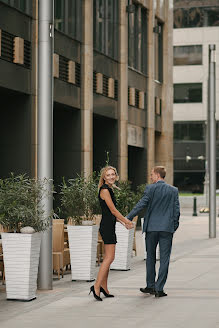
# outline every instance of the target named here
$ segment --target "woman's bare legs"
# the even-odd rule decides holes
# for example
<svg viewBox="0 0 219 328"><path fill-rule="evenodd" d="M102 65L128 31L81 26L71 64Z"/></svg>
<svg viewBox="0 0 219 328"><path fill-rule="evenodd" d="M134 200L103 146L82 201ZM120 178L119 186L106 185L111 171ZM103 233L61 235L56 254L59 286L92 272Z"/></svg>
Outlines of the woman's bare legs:
<svg viewBox="0 0 219 328"><path fill-rule="evenodd" d="M105 251L104 259L100 267L96 281L94 285L95 291L95 292L99 297L100 293L100 287L103 287L108 294L107 282L109 271L110 266L114 259L115 255L115 244L106 244L104 245Z"/></svg>
<svg viewBox="0 0 219 328"><path fill-rule="evenodd" d="M109 268L108 271L105 273L104 278L102 281L101 286L102 288L103 286L103 288L109 295L109 289L108 291L107 283L109 271Z"/></svg>

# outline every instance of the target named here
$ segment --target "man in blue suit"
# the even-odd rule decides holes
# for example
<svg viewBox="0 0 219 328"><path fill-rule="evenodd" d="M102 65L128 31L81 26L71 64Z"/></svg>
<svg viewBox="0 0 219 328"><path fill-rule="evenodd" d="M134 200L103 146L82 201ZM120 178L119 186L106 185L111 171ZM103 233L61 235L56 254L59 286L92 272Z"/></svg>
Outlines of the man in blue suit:
<svg viewBox="0 0 219 328"><path fill-rule="evenodd" d="M141 292L155 295L155 297L162 297L167 295L163 290L163 288L167 279L169 263L172 245L173 234L177 229L179 225L180 209L178 194L178 189L164 182L164 179L166 175L166 171L164 167L160 166L155 166L151 172L151 176L152 184L146 186L143 197L141 199L127 216L128 220L132 220L142 209L146 209L146 213L144 219L143 232L145 232L146 240L146 253L147 251L146 268L147 276L146 280L147 286L144 288L140 288ZM160 248L160 266L157 280L155 282L156 272L155 268L156 260L156 250L158 243Z"/></svg>

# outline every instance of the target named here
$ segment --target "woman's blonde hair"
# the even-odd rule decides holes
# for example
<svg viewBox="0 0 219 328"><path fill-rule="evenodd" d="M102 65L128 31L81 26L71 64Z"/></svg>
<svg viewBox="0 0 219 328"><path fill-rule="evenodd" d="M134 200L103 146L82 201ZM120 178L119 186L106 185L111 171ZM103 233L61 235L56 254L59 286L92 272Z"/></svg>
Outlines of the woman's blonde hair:
<svg viewBox="0 0 219 328"><path fill-rule="evenodd" d="M116 168L112 166L107 166L103 168L102 167L100 174L101 172L98 186L98 190L100 190L101 186L105 183L105 179L104 178L107 171L111 169L114 170L114 171L116 175L116 181L120 180L119 179L119 176Z"/></svg>

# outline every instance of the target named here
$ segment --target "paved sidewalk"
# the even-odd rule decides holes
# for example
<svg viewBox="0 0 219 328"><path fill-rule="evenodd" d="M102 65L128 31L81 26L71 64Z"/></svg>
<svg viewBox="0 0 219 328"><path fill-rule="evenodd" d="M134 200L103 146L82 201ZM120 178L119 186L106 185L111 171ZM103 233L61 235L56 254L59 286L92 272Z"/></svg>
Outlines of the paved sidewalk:
<svg viewBox="0 0 219 328"><path fill-rule="evenodd" d="M141 232L137 231L137 242L138 256L132 259L132 269L128 271L110 271L110 290L116 297L112 299L106 299L102 302L95 301L92 296L88 294L91 283L83 282L72 282L70 274L65 275L64 279L54 281L54 287L53 291L39 292L36 300L28 303L6 301L4 288L0 285L0 328L6 328L65 327L63 326L82 328L88 327L115 328L131 327L170 328L219 328L219 239L208 239L208 216L193 217L186 215L181 218L180 228L175 235L168 279L165 289L169 296L158 299L153 296L144 295L139 292L139 288L145 286L145 262L143 258L143 250Z"/></svg>

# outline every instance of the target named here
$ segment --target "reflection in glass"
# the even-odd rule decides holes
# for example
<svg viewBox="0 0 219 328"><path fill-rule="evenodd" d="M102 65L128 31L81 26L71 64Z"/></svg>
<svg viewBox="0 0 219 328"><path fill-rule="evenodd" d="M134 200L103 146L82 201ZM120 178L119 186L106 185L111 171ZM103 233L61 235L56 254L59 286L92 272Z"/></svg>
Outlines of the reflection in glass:
<svg viewBox="0 0 219 328"><path fill-rule="evenodd" d="M70 1L69 0L68 9L68 34L73 35L73 36L76 35L76 1L74 0Z"/></svg>
<svg viewBox="0 0 219 328"><path fill-rule="evenodd" d="M13 7L17 8L18 10L19 8L19 0L14 0L13 3L10 4L14 6Z"/></svg>
<svg viewBox="0 0 219 328"><path fill-rule="evenodd" d="M219 121L217 121L216 124L216 140L219 140ZM219 149L218 150L219 152ZM218 156L219 158L219 155Z"/></svg>
<svg viewBox="0 0 219 328"><path fill-rule="evenodd" d="M174 46L174 64L175 66L180 65L201 65L202 63L202 46L200 45L192 45L190 46Z"/></svg>
<svg viewBox="0 0 219 328"><path fill-rule="evenodd" d="M215 8L206 8L204 14L204 19L205 25L203 26L219 26L219 6Z"/></svg>
<svg viewBox="0 0 219 328"><path fill-rule="evenodd" d="M174 84L174 103L197 103L202 102L202 83L190 83L186 84Z"/></svg>
<svg viewBox="0 0 219 328"><path fill-rule="evenodd" d="M156 31L154 32L155 36L155 41L154 45L155 49L155 58L154 62L155 68L155 80L161 82L163 81L163 24L161 23L156 19L155 20L155 25Z"/></svg>
<svg viewBox="0 0 219 328"><path fill-rule="evenodd" d="M200 27L215 26L219 26L219 6L213 6L211 7L207 7L185 8L178 8L174 10L174 28L183 28Z"/></svg>
<svg viewBox="0 0 219 328"><path fill-rule="evenodd" d="M93 21L94 35L94 48L104 54L110 56L111 58L118 59L118 8L119 2L115 0L94 0L93 5L93 13L94 17Z"/></svg>
<svg viewBox="0 0 219 328"><path fill-rule="evenodd" d="M65 3L61 0L55 0L55 17L54 24L55 28L63 32L64 32L64 9Z"/></svg>
<svg viewBox="0 0 219 328"><path fill-rule="evenodd" d="M81 0L55 0L54 5L55 16L54 19L54 25L56 29L66 34L67 34L73 38L80 41L81 39L81 27L82 7Z"/></svg>
<svg viewBox="0 0 219 328"><path fill-rule="evenodd" d="M175 123L174 126L174 140L188 140L192 141L192 140L196 141L200 141L205 140L205 123L187 122L185 123Z"/></svg>
<svg viewBox="0 0 219 328"><path fill-rule="evenodd" d="M3 2L27 14L31 14L32 1L30 0L0 0Z"/></svg>
<svg viewBox="0 0 219 328"><path fill-rule="evenodd" d="M134 13L129 13L128 18L128 65L133 68L145 74L147 73L147 10L136 4Z"/></svg>

